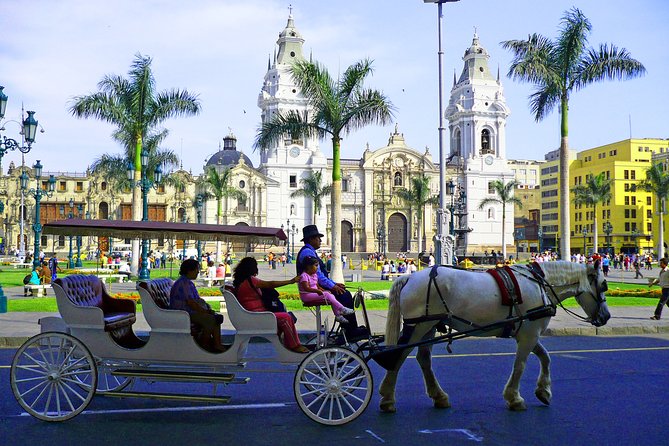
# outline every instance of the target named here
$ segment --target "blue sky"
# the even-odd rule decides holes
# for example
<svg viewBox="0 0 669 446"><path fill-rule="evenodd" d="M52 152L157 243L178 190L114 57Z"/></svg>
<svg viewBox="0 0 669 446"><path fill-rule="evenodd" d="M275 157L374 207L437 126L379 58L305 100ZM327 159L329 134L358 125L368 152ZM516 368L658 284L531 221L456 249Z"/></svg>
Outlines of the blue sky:
<svg viewBox="0 0 669 446"><path fill-rule="evenodd" d="M105 153L120 153L120 148L111 139L112 126L93 120L74 119L68 112L68 103L74 96L91 93L105 74L126 74L136 53L151 56L158 89L185 88L200 95L203 113L195 117L169 120L164 124L171 132L164 146L182 155L184 167L199 175L205 160L215 152L230 127L238 139L238 145L257 165L258 155L251 150L260 115L256 99L279 32L284 28L291 3L296 25L305 39L305 52L324 64L335 74L361 58L373 58L375 71L367 85L384 91L397 108L396 120L409 145L422 152L427 145L437 159L437 7L419 0L285 0L201 0L194 2L163 0L34 0L29 7L19 0L3 0L0 18L0 84L10 98L5 119L20 120L21 104L33 111L44 128L26 159L27 165L39 158L47 171L82 172L95 159ZM502 40L526 38L532 31L554 38L564 11L576 5L592 22L591 46L609 42L628 49L649 70L643 78L592 85L574 94L570 103L570 146L581 150L628 138L633 137L669 138L669 98L666 24L669 20L669 3L665 0L590 0L586 1L488 0L464 0L444 5L444 65L446 100L451 87L454 69L460 75L464 50L470 46L475 26L481 43L491 55L489 63L494 73L499 65L505 94L511 113L507 123L507 155L516 159L542 159L545 152L559 147L559 116L556 110L540 124L535 122L527 107L531 85L517 83L506 77L511 56L498 45ZM385 145L395 124L384 127L369 127L347 136L341 150L345 158L359 157L368 142L373 150ZM3 135L18 138L19 126L9 122ZM3 170L12 161L20 164L20 154L13 152L3 158ZM329 140L320 143L326 155L331 153Z"/></svg>

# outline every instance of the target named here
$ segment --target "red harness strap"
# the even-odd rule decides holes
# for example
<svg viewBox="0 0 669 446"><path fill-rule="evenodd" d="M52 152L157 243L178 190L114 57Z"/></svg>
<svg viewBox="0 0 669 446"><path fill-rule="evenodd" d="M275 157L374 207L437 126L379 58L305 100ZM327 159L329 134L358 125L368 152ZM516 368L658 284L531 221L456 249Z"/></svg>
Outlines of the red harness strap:
<svg viewBox="0 0 669 446"><path fill-rule="evenodd" d="M498 285L502 295L502 305L508 306L512 306L515 304L522 304L522 295L516 278L512 270L509 266L502 266L504 267L488 269L487 271L495 280Z"/></svg>

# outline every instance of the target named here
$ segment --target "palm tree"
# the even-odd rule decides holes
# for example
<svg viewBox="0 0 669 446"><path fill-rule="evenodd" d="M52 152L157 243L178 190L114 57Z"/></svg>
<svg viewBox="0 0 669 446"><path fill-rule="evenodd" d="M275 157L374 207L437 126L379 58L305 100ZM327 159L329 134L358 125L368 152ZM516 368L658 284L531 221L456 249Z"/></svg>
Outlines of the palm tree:
<svg viewBox="0 0 669 446"><path fill-rule="evenodd" d="M612 196L611 189L612 180L606 178L603 172L595 176L588 177L585 184L575 186L572 190L574 194L574 205L580 205L593 206L593 251L598 253L598 235L597 212L597 204L610 200Z"/></svg>
<svg viewBox="0 0 669 446"><path fill-rule="evenodd" d="M506 207L508 204L517 206L522 209L522 201L518 198L514 196L514 192L519 183L515 180L512 180L505 184L502 180L492 180L491 185L497 197L489 197L482 200L479 206L479 210L483 210L487 206L491 204L502 204L502 255L504 260L506 260L507 256L505 236L506 234Z"/></svg>
<svg viewBox="0 0 669 446"><path fill-rule="evenodd" d="M609 79L624 79L637 77L645 73L645 68L640 62L632 58L626 49L607 44L600 44L599 49L587 48L588 35L591 31L591 24L579 9L574 8L564 13L558 38L554 41L536 33L529 36L527 40L510 40L502 42L503 47L512 51L514 57L508 73L509 77L534 84L536 90L530 97L530 107L535 116L535 121L541 121L558 105L561 115L560 170L560 214L561 256L565 261L570 259L570 228L568 134L568 116L570 95L590 84Z"/></svg>
<svg viewBox="0 0 669 446"><path fill-rule="evenodd" d="M223 209L223 204L224 198L226 203L225 215L227 216L227 198L233 198L242 204L246 202L246 193L231 185L232 175L230 168L226 168L220 171L214 166L208 166L205 171L203 176L199 182L199 186L206 192L203 196L205 200L209 197L214 197L217 201L216 223L221 225L221 218L224 214ZM220 241L217 241L216 245L217 261L221 262L221 248Z"/></svg>
<svg viewBox="0 0 669 446"><path fill-rule="evenodd" d="M323 198L331 193L332 189L331 185L322 186L322 171L313 171L305 178L301 178L300 181L302 188L292 192L290 196L291 198L302 197L310 197L313 204L313 224L316 224L317 215L319 215L322 207L322 202Z"/></svg>
<svg viewBox="0 0 669 446"><path fill-rule="evenodd" d="M114 139L121 142L126 150L132 155L135 171L135 183L141 179L141 155L144 140L154 132L162 122L173 117L195 115L200 112L200 103L198 97L185 90L175 90L156 92L155 81L151 68L152 59L138 53L131 66L128 79L115 75L105 75L98 85L99 91L88 95L78 96L73 99L70 111L74 116L81 118L95 118L110 123L117 127L113 135ZM133 220L141 220L141 191L137 188L133 188L133 205L132 216ZM133 271L137 270L139 243L133 242ZM167 136L166 130L155 134Z"/></svg>
<svg viewBox="0 0 669 446"><path fill-rule="evenodd" d="M439 196L432 196L429 186L430 180L423 174L417 176L411 177L411 187L409 190L402 188L397 191L397 195L410 206L416 206L418 210L417 216L418 220L418 254L422 253L422 239L425 232L424 221L425 206L428 204L434 205L439 203Z"/></svg>
<svg viewBox="0 0 669 446"><path fill-rule="evenodd" d="M387 124L393 116L393 105L380 91L363 88L364 81L372 72L372 62L366 59L348 67L338 80L332 79L328 71L319 64L305 61L298 61L291 68L291 74L302 95L308 100L310 112L306 114L290 111L286 113L277 113L269 120L263 123L259 129L254 146L262 150L277 144L286 136L296 137L300 136L324 138L331 135L333 152L331 207L331 228L332 278L337 282L343 282L343 273L341 261L341 169L340 156L341 140L343 135L371 124Z"/></svg>
<svg viewBox="0 0 669 446"><path fill-rule="evenodd" d="M661 163L656 163L646 170L646 179L639 182L639 187L648 192L652 192L655 196L657 207L657 211L659 215L659 228L655 231L658 235L657 255L659 259L664 257L664 225L663 216L666 210L666 201L669 196L669 172L665 169Z"/></svg>

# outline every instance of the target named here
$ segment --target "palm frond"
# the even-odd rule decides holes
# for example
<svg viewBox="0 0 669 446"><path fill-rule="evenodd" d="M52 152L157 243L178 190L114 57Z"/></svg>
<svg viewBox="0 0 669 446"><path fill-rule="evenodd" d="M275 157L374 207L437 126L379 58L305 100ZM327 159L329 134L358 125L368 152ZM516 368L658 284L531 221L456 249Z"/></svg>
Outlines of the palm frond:
<svg viewBox="0 0 669 446"><path fill-rule="evenodd" d="M646 71L645 67L637 60L631 57L630 53L625 49L620 49L613 45L601 44L598 50L590 49L581 60L574 79L573 84L575 90L579 90L588 84L603 80L624 80L639 77L644 75Z"/></svg>
<svg viewBox="0 0 669 446"><path fill-rule="evenodd" d="M585 16L578 8L573 7L565 13L561 20L560 31L556 44L556 53L557 61L565 78L571 77L571 74L578 65L582 56L585 52L588 41L588 35L591 31L592 27L589 20Z"/></svg>

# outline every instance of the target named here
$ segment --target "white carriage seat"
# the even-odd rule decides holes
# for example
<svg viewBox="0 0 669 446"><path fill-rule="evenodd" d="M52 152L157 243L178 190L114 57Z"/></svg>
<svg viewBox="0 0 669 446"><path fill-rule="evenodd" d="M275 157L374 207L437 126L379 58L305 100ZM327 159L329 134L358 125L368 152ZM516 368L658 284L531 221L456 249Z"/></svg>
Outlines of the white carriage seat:
<svg viewBox="0 0 669 446"><path fill-rule="evenodd" d="M252 312L245 309L239 302L235 295L224 287L220 288L225 301L229 319L237 331L238 335L258 336L267 338L269 336L278 337L277 332L277 322L274 313L268 311L258 312Z"/></svg>
<svg viewBox="0 0 669 446"><path fill-rule="evenodd" d="M140 281L137 285L137 289L139 293L142 306L142 310L146 320L150 327L152 332L179 333L185 333L192 334L192 328L190 318L186 311L169 309L169 296L173 281L167 278L145 281Z"/></svg>

